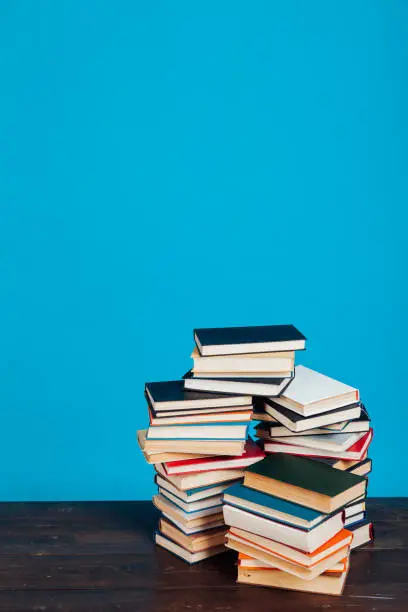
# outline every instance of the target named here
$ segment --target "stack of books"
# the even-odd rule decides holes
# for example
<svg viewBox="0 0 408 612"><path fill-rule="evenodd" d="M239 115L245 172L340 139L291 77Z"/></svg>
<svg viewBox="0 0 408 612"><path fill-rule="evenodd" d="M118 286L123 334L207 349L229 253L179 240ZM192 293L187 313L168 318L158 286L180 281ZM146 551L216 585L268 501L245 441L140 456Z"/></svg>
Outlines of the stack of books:
<svg viewBox="0 0 408 612"><path fill-rule="evenodd" d="M158 491L153 500L161 515L155 542L191 564L226 550L223 543L239 552L238 581L291 589L338 594L342 590L349 566L349 550L372 539L372 526L365 516L367 477L372 465L367 453L373 435L369 415L361 402L359 390L296 363L296 352L306 349L306 338L292 325L196 329L194 333L193 367L181 380L147 383L145 389L150 427L138 432L138 442L147 461L155 466ZM248 436L248 427L253 420L257 421L255 442Z"/></svg>
<svg viewBox="0 0 408 612"><path fill-rule="evenodd" d="M228 394L230 395L185 390L183 381L147 382L145 390L150 422L148 429L138 431L138 442L147 462L154 465L158 492L152 501L162 514L155 537L156 543L190 563L195 563L209 557L225 551L225 527L222 511L222 494L231 484L242 481L245 468L264 458L264 452L247 434L253 411L251 395Z"/></svg>
<svg viewBox="0 0 408 612"><path fill-rule="evenodd" d="M366 478L348 471L343 471L310 458L283 453L273 453L257 464L246 469L243 484L237 484L224 491L224 519L229 528L227 535L227 546L239 552L238 569L238 582L248 584L337 595L342 593L349 567L350 550L353 540L353 532L344 528L345 510L350 504L365 496L367 484Z"/></svg>
<svg viewBox="0 0 408 612"><path fill-rule="evenodd" d="M367 456L369 446L373 437L373 431L367 410L361 402L358 389L340 382L304 366L296 366L294 381L278 398L263 398L263 403L259 403L254 418L262 418L261 423L256 427L257 435L266 453L282 453L299 456L309 456L334 468L367 477L372 467L371 459ZM371 522L366 518L365 509L366 502L365 497L353 501L345 509L345 526L353 532L354 536L352 546L354 548L371 540L373 531Z"/></svg>
<svg viewBox="0 0 408 612"><path fill-rule="evenodd" d="M186 389L222 393L236 393L272 397L279 396L292 382L295 369L295 351L305 350L306 338L292 325L195 329L194 334L196 346L191 356L194 363L193 368L184 376Z"/></svg>

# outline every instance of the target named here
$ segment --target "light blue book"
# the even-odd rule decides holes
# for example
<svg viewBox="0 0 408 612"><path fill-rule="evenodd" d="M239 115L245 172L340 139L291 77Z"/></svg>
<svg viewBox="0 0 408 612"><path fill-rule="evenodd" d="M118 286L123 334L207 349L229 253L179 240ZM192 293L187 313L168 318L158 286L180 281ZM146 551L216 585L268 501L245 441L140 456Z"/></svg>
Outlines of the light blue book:
<svg viewBox="0 0 408 612"><path fill-rule="evenodd" d="M226 422L224 423L209 423L197 425L189 425L191 424L160 426L151 426L147 431L146 439L153 440L212 440L216 441L241 440L246 440L249 422Z"/></svg>

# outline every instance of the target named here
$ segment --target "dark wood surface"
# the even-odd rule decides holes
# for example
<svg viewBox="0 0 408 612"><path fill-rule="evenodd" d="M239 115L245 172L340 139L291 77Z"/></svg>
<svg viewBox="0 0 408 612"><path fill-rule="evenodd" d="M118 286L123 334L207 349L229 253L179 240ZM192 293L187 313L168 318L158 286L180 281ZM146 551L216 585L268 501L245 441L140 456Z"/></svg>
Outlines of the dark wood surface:
<svg viewBox="0 0 408 612"><path fill-rule="evenodd" d="M358 612L369 611L408 612L408 497L368 500L368 512L375 524L376 542L352 553L350 575L342 598L295 593L236 584L235 555L231 552L213 558L191 567L169 553L154 546L151 539L159 517L150 502L64 503L0 504L0 612L33 611L101 611L108 610L158 612L293 612L304 612L321 610Z"/></svg>

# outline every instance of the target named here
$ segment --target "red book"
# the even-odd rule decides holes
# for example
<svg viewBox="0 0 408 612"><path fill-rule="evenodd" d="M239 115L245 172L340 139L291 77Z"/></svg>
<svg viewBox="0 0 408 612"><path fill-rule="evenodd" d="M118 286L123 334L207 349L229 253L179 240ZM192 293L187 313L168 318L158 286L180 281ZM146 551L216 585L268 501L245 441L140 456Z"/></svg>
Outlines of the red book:
<svg viewBox="0 0 408 612"><path fill-rule="evenodd" d="M247 467L259 461L265 457L265 452L250 438L246 441L244 453L240 456L224 457L220 456L196 459L192 459L168 462L163 464L167 475L175 475L189 473L214 471L215 470L238 469Z"/></svg>
<svg viewBox="0 0 408 612"><path fill-rule="evenodd" d="M265 441L264 448L267 453L275 453L277 452L303 456L342 459L340 460L361 460L366 453L373 436L373 429L370 429L365 435L346 450L338 452L334 451L333 452L325 450L318 451L315 449L299 445L279 442L271 442Z"/></svg>

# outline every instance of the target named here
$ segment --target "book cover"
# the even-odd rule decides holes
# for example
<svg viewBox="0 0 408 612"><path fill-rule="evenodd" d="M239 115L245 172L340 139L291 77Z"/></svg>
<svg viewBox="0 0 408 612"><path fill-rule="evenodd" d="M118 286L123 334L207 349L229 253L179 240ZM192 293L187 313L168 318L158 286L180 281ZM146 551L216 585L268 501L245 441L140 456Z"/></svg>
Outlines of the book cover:
<svg viewBox="0 0 408 612"><path fill-rule="evenodd" d="M218 346L220 352L217 354L223 354L221 347L225 346L242 345L242 352L257 352L251 349L250 345L285 344L284 350L292 350L286 345L290 343L298 343L301 348L304 348L306 339L304 335L293 325L272 325L270 326L229 327L221 328L203 328L194 330L194 337L201 354L206 354L205 348L212 348L215 352Z"/></svg>
<svg viewBox="0 0 408 612"><path fill-rule="evenodd" d="M189 460L173 461L164 464L165 469L168 474L192 473L222 469L246 467L255 462L260 460L266 456L262 449L250 438L246 441L244 453L241 455L229 457L219 456Z"/></svg>
<svg viewBox="0 0 408 612"><path fill-rule="evenodd" d="M334 497L365 480L364 476L358 476L349 472L345 472L331 467L323 463L304 457L294 456L286 454L277 453L269 456L263 460L247 468L245 475L244 484L247 485L247 474L254 474L269 478L294 486L330 497Z"/></svg>
<svg viewBox="0 0 408 612"><path fill-rule="evenodd" d="M224 492L224 501L230 504L238 506L247 510L247 503L255 504L261 508L265 508L273 511L280 515L284 515L288 517L295 517L302 520L303 522L315 525L329 516L317 511L271 495L250 488L238 483L227 488ZM290 520L284 521L290 524ZM279 520L275 517L274 520Z"/></svg>

